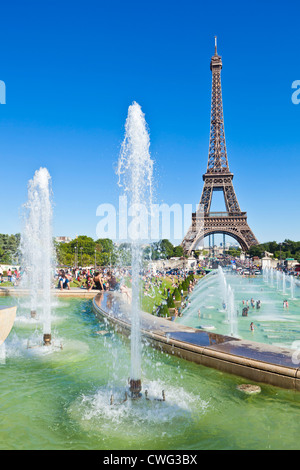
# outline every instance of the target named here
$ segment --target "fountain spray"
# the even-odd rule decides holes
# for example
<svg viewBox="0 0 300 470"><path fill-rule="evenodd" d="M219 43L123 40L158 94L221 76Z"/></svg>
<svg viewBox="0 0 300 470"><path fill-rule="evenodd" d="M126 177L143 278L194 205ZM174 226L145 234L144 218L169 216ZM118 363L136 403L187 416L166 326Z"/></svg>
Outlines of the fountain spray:
<svg viewBox="0 0 300 470"><path fill-rule="evenodd" d="M24 227L21 238L22 263L24 270L24 283L28 285L30 292L31 314L32 318L36 315L37 307L39 300L42 304L43 336L43 341L45 345L51 344L51 289L52 263L54 251L52 236L52 217L51 190L50 186L51 180L50 174L46 168L41 168L35 172L33 179L28 182L28 200L24 207L25 209L25 216Z"/></svg>
<svg viewBox="0 0 300 470"><path fill-rule="evenodd" d="M141 383L141 349L140 326L140 276L142 256L141 255L141 243L146 241L144 229L139 222L139 217L142 213L144 217L150 214L152 202L152 186L153 164L149 151L150 144L150 140L144 115L139 104L135 102L129 107L125 127L125 137L121 149L118 165L117 173L119 177L119 186L123 187L125 194L128 199L128 205L131 214L135 214L136 220L133 220L128 231L128 237L131 245L132 289L131 322L131 373L129 383L129 389L132 397L135 398L139 397L142 388Z"/></svg>

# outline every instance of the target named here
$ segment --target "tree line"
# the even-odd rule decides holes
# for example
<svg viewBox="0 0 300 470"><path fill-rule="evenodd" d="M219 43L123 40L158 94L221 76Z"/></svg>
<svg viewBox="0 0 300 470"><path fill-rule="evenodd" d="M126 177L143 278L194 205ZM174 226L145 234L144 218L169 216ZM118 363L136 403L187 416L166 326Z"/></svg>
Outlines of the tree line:
<svg viewBox="0 0 300 470"><path fill-rule="evenodd" d="M116 244L111 240L107 238L94 240L90 237L86 236L79 236L68 243L56 243L57 264L69 266L77 264L78 266L97 265L95 266L122 265L131 265L131 245L127 243ZM142 248L142 255L144 260L168 259L171 257L178 257L183 256L183 249L179 246L173 246L169 240L161 240Z"/></svg>
<svg viewBox="0 0 300 470"><path fill-rule="evenodd" d="M95 265L100 266L117 265L115 264L131 265L131 249L129 243L116 244L111 240L107 238L94 240L93 238L85 235L81 235L67 243L60 243L54 240L56 260L59 265L72 266L76 264L80 266ZM287 239L280 243L274 241L252 246L249 251L250 257L257 256L260 258L267 252L272 253L275 258L284 260L288 258L294 258L300 262L300 241L297 242ZM168 239L163 239L143 247L143 256L145 260L169 259L173 257L180 257L184 256L183 250L181 246L174 246ZM20 246L21 236L19 233L10 235L6 234L0 234L0 264L21 264L21 257ZM232 255L238 256L240 251L236 250Z"/></svg>
<svg viewBox="0 0 300 470"><path fill-rule="evenodd" d="M262 258L265 252L272 253L276 259L283 260L290 258L294 258L296 260L300 262L300 241L296 242L288 239L285 239L281 244L275 241L264 243L254 246L250 247L249 253L251 257L256 256Z"/></svg>
<svg viewBox="0 0 300 470"><path fill-rule="evenodd" d="M127 265L131 265L131 247L129 243L116 244L111 240L107 238L94 240L93 238L85 235L81 235L67 243L63 243L53 240L56 260L57 264L67 266L86 266L91 265L104 266L120 264ZM0 264L21 264L21 251L20 246L21 238L20 234L11 235L5 234L0 234ZM142 249L144 260L168 259L173 256L178 257L183 256L183 252L182 247L173 245L170 241L165 239L144 247Z"/></svg>

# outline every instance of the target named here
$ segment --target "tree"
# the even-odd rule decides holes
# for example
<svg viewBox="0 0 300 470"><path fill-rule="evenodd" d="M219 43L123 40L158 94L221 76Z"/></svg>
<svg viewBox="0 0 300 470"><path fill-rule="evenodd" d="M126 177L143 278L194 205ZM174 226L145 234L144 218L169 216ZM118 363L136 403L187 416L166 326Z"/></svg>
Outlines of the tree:
<svg viewBox="0 0 300 470"><path fill-rule="evenodd" d="M173 252L173 256L176 257L182 257L183 255L183 247L179 245L175 247L174 246Z"/></svg>
<svg viewBox="0 0 300 470"><path fill-rule="evenodd" d="M128 243L121 243L118 247L117 251L116 252L117 260L117 264L119 264L123 266L131 266L131 258L132 260L131 251L131 245Z"/></svg>
<svg viewBox="0 0 300 470"><path fill-rule="evenodd" d="M96 248L99 247L99 251L100 251L104 253L108 253L112 254L114 251L114 246L113 241L107 238L103 238L105 239L99 239L95 241Z"/></svg>
<svg viewBox="0 0 300 470"><path fill-rule="evenodd" d="M170 313L167 305L165 304L163 304L160 306L159 315L163 317L170 316Z"/></svg>
<svg viewBox="0 0 300 470"><path fill-rule="evenodd" d="M253 245L255 246L251 246L249 252L250 256L252 257L256 256L260 258L262 257L264 251L265 251L261 245Z"/></svg>
<svg viewBox="0 0 300 470"><path fill-rule="evenodd" d="M181 299L181 295L179 290L177 286L174 290L173 294L175 298L176 301L180 301Z"/></svg>
<svg viewBox="0 0 300 470"><path fill-rule="evenodd" d="M165 259L172 257L174 252L174 248L172 244L169 240L165 239L160 240L160 241L153 243L150 249L146 251L147 252L149 258L149 252L150 252L152 260Z"/></svg>
<svg viewBox="0 0 300 470"><path fill-rule="evenodd" d="M3 264L8 264L20 262L20 233L13 235L4 234L0 234L0 262Z"/></svg>
<svg viewBox="0 0 300 470"><path fill-rule="evenodd" d="M168 308L175 308L175 306L172 294L170 294L167 300L167 304Z"/></svg>

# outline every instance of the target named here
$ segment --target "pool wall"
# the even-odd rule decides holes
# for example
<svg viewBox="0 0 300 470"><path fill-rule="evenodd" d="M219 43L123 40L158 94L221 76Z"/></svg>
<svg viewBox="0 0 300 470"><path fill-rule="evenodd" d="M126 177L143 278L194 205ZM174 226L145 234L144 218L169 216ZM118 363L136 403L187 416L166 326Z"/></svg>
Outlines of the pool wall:
<svg viewBox="0 0 300 470"><path fill-rule="evenodd" d="M142 338L145 343L164 352L198 364L242 377L255 382L264 383L287 389L300 391L300 365L295 351L265 344L240 339L213 333L198 329L185 326L141 311L141 328ZM130 315L130 306L121 294L110 292L96 294L93 300L93 309L96 315L107 320L117 331L129 337L131 328Z"/></svg>
<svg viewBox="0 0 300 470"><path fill-rule="evenodd" d="M53 288L50 294L60 297L74 297L89 298L93 298L98 290L93 290L89 291L84 288L73 288L68 289L64 289L62 290ZM26 296L30 294L29 290L18 287L0 287L0 296L14 296L19 297Z"/></svg>

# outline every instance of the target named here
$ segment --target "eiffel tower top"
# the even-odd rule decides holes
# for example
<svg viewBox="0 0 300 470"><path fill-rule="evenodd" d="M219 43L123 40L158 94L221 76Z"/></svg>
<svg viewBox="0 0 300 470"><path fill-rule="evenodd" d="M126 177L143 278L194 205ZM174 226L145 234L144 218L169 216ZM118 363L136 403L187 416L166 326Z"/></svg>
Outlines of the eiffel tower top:
<svg viewBox="0 0 300 470"><path fill-rule="evenodd" d="M213 68L218 68L220 71L222 67L222 61L221 56L218 55L217 50L217 36L215 36L215 54L212 56L210 65L210 69L213 70Z"/></svg>
<svg viewBox="0 0 300 470"><path fill-rule="evenodd" d="M229 169L225 139L222 98L221 79L222 60L217 51L217 39L215 36L215 54L211 57L210 68L212 72L212 87L211 110L210 138L207 173L229 173Z"/></svg>

